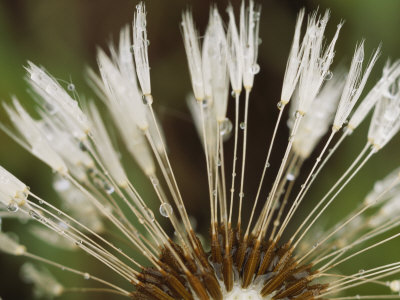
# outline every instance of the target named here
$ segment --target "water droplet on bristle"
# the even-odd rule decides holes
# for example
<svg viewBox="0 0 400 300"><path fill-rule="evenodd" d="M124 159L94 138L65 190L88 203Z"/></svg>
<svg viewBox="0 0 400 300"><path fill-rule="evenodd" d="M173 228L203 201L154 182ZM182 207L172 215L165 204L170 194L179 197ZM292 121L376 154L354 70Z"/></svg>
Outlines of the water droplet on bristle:
<svg viewBox="0 0 400 300"><path fill-rule="evenodd" d="M155 221L155 217L153 211L150 209L148 208L146 209L148 217L151 222L154 222Z"/></svg>
<svg viewBox="0 0 400 300"><path fill-rule="evenodd" d="M163 217L167 217L167 218L173 213L173 209L171 205L168 203L162 203L159 208L160 213Z"/></svg>
<svg viewBox="0 0 400 300"><path fill-rule="evenodd" d="M30 210L29 213L29 215L33 218L37 220L41 220L41 218L42 218L40 214L33 210Z"/></svg>
<svg viewBox="0 0 400 300"><path fill-rule="evenodd" d="M71 91L75 91L75 85L73 83L69 83L67 87L68 90Z"/></svg>
<svg viewBox="0 0 400 300"><path fill-rule="evenodd" d="M258 64L254 64L251 68L250 72L254 75L259 73L260 71L260 66Z"/></svg>
<svg viewBox="0 0 400 300"><path fill-rule="evenodd" d="M220 124L220 135L223 136L228 135L232 130L232 125L231 121L227 118L225 118Z"/></svg>
<svg viewBox="0 0 400 300"><path fill-rule="evenodd" d="M18 204L13 200L8 204L7 209L8 211L13 212L17 212L19 208Z"/></svg>
<svg viewBox="0 0 400 300"><path fill-rule="evenodd" d="M333 75L334 74L330 71L328 71L325 76L324 78L325 80L329 80L332 79Z"/></svg>
<svg viewBox="0 0 400 300"><path fill-rule="evenodd" d="M288 175L287 173L286 179L289 181L293 181L295 178L294 174L290 173Z"/></svg>
<svg viewBox="0 0 400 300"><path fill-rule="evenodd" d="M81 142L80 140L79 145L80 150L86 152L88 150L86 146L82 140Z"/></svg>

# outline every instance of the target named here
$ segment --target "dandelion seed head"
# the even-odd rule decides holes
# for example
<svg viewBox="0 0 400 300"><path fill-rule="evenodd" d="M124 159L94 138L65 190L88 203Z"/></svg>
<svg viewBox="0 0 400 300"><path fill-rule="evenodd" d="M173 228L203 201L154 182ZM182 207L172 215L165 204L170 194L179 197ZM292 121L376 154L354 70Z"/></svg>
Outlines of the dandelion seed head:
<svg viewBox="0 0 400 300"><path fill-rule="evenodd" d="M67 292L104 292L134 299L232 300L236 299L305 300L337 298L340 292L366 284L380 284L397 294L400 283L392 278L400 272L400 262L395 262L368 268L364 265L350 265L354 273L341 274L341 266L353 258L393 240L400 235L392 232L400 226L399 168L377 182L365 198L354 202L355 209L334 222L326 222L327 214L345 189L373 156L393 138L400 129L400 62L386 63L381 77L360 104L356 105L365 88L367 80L380 54L380 45L373 53L363 72L364 40L357 45L348 71L332 68L336 44L343 22L338 24L331 40L324 36L330 16L329 9L321 15L316 10L307 17L303 8L298 15L278 103L278 114L255 195L248 188L247 142L252 125L248 107L252 104L254 80L261 69L258 59L261 7L252 0L241 2L238 19L232 6L228 6L226 15L220 14L216 5L211 6L208 26L198 31L191 10L183 11L181 27L192 89L186 100L203 147L207 185L202 196L209 210L209 238L202 238L187 211L191 204L180 190L179 176L175 176L172 159L156 108L159 101L152 96L147 31L147 13L143 1L137 5L132 26L121 28L118 43L97 51L98 71L87 69L88 80L96 95L95 99L86 100L71 80L62 83L30 61L26 67L27 79L37 105L37 117L33 117L16 98L12 97L12 104L3 104L14 129L0 123L0 128L23 147L53 170L53 187L61 202L60 208L36 194L4 168L0 166L0 217L23 219L29 232L37 239L53 247L87 254L117 278L70 266L68 261L51 260L42 253L32 253L11 234L0 231L0 250L10 255L19 256L81 276L83 287L72 287L59 283L47 269L28 263L21 268L22 278L33 284L36 296L57 297ZM317 198L307 213L303 202L313 200L309 193L325 166L345 140L374 109L365 146L322 197ZM287 142L280 161L271 158L271 154L286 110L289 110ZM152 207L141 189L141 181L147 181L159 203ZM127 168L133 161L143 176L133 178ZM386 295L356 295L343 299L382 298ZM234 103L234 112L230 116L229 103ZM266 176L272 179L271 187L265 183ZM87 287L94 281L102 287ZM305 162L311 158L311 169ZM103 115L103 107L111 119ZM301 30L306 19L305 33ZM232 150L232 157L224 154ZM231 137L232 143L225 143Z"/></svg>

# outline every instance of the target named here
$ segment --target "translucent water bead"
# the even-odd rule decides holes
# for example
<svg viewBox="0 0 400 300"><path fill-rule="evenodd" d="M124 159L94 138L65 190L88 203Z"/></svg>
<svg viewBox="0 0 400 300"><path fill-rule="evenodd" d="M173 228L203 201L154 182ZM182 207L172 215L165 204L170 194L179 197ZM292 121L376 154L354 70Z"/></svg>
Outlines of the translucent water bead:
<svg viewBox="0 0 400 300"><path fill-rule="evenodd" d="M168 218L173 212L173 210L172 206L168 203L162 203L159 208L160 214L164 217Z"/></svg>

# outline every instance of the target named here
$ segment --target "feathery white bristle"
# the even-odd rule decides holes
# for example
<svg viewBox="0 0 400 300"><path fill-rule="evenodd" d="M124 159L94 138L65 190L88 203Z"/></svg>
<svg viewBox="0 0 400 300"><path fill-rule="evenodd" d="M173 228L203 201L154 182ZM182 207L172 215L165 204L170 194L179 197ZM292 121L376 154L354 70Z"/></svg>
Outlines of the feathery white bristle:
<svg viewBox="0 0 400 300"><path fill-rule="evenodd" d="M142 102L136 83L135 74L132 74L134 67L131 60L127 59L123 59L128 54L120 48L119 52L126 54L120 56L119 64L121 71L118 70L116 65L112 63L110 59L103 51L99 50L98 55L98 61L102 82L94 72L89 72L90 77L97 90L98 94L108 108L115 123L118 128L127 148L133 156L142 169L147 174L154 174L155 170L154 161L148 145L143 136L143 130L147 130L149 127L147 108ZM127 48L128 46L126 34L121 34L121 38L123 37L125 42L120 42L120 47ZM132 125L133 120L137 126Z"/></svg>
<svg viewBox="0 0 400 300"><path fill-rule="evenodd" d="M227 35L227 61L230 78L232 89L236 93L240 93L242 89L243 60L243 50L241 46L240 36L238 32L234 14L232 6L228 5L227 11L229 16L229 21Z"/></svg>
<svg viewBox="0 0 400 300"><path fill-rule="evenodd" d="M304 45L300 46L300 39L301 27L303 22L305 11L304 9L301 9L297 17L296 25L295 30L294 36L285 71L282 87L281 96L281 100L283 104L287 104L290 100L296 87L300 75L301 67L300 69L304 49Z"/></svg>
<svg viewBox="0 0 400 300"><path fill-rule="evenodd" d="M293 144L293 150L303 158L307 158L312 152L322 136L324 136L328 130L331 124L335 114L340 95L343 89L345 76L342 72L338 72L335 77L324 85L313 103L313 109L306 114L299 126L297 134L295 136Z"/></svg>
<svg viewBox="0 0 400 300"><path fill-rule="evenodd" d="M386 145L399 130L400 128L400 93L398 93L392 98L382 97L376 105L369 129L368 133L368 137L369 141L373 144L376 150L378 150Z"/></svg>
<svg viewBox="0 0 400 300"><path fill-rule="evenodd" d="M247 6L246 8L243 0L242 3L240 13L240 39L242 44L243 60L243 84L246 89L250 89L253 87L254 79L255 74L259 73L260 67L257 63L259 40L259 29L261 9L260 5L256 5L253 0L249 0L248 8Z"/></svg>
<svg viewBox="0 0 400 300"><path fill-rule="evenodd" d="M375 227L377 227L383 224L388 221L393 219L399 216L400 212L400 198L397 194L396 196L385 202L379 210L379 211L372 216L371 217L369 221L370 226Z"/></svg>
<svg viewBox="0 0 400 300"><path fill-rule="evenodd" d="M94 168L94 161L87 152L82 151L79 146L84 142L79 142L68 132L66 132L62 125L57 120L43 114L42 115L42 120L36 122L38 127L46 138L48 142L52 147L60 156L67 165L69 171L77 178L84 180L86 176L85 172L87 168Z"/></svg>
<svg viewBox="0 0 400 300"><path fill-rule="evenodd" d="M28 61L28 65L26 69L29 75L28 81L32 82L44 93L52 100L47 101L52 105L54 102L60 109L56 112L60 114L63 119L67 120L67 124L72 123L76 124L79 130L73 133L80 139L84 139L90 131L90 126L86 117L80 109L76 100L72 99L70 95L63 89L57 81L52 78L44 71L33 63Z"/></svg>
<svg viewBox="0 0 400 300"><path fill-rule="evenodd" d="M107 104L111 110L124 112L125 118L129 113L130 125L133 120L140 129L148 129L148 122L146 116L146 106L143 104L141 94L137 89L137 85L132 84L133 79L133 75L127 76L126 74L122 74L118 68L117 64L113 63L109 57L100 49L97 56L99 69L103 83L101 89L106 95ZM130 64L130 62L128 61L124 63ZM121 65L124 62L120 61Z"/></svg>
<svg viewBox="0 0 400 300"><path fill-rule="evenodd" d="M390 65L388 61L385 67L381 78L369 92L357 108L350 119L348 124L348 128L352 130L358 127L359 125L365 118L379 99L386 93L389 88L393 83L400 75L400 61L396 61L396 62Z"/></svg>
<svg viewBox="0 0 400 300"><path fill-rule="evenodd" d="M204 39L202 60L203 58L203 66L204 82L206 95L212 99L216 116L218 122L225 120L226 116L229 88L229 78L227 68L227 45L226 38L221 17L220 16L216 7L213 7L210 12L210 19Z"/></svg>
<svg viewBox="0 0 400 300"><path fill-rule="evenodd" d="M34 82L31 80L27 80L30 85L34 99L40 106L42 108L37 110L42 117L52 121L53 122L58 124L62 124L62 130L72 136L72 138L81 140L82 141L86 139L87 135L81 130L80 125L76 122L74 118L70 118L67 113L63 113L63 109L53 100L53 98L42 89Z"/></svg>
<svg viewBox="0 0 400 300"><path fill-rule="evenodd" d="M26 252L26 247L20 244L14 239L7 234L1 231L0 232L0 251L2 251L8 254L17 256L22 255Z"/></svg>
<svg viewBox="0 0 400 300"><path fill-rule="evenodd" d="M53 186L58 195L62 201L64 209L72 216L78 221L89 228L95 232L99 233L103 231L105 227L102 220L102 214L92 203L85 194L76 187L72 185L69 181L57 175L53 178ZM108 204L102 203L104 206L104 208L108 207ZM71 240L64 239L65 243ZM98 181L95 177L94 184ZM100 184L103 184L102 180Z"/></svg>
<svg viewBox="0 0 400 300"><path fill-rule="evenodd" d="M30 233L40 240L41 240L45 243L64 250L77 250L78 248L76 245L69 240L55 232L54 231L42 226L38 226L36 225L34 226L30 226L29 229Z"/></svg>
<svg viewBox="0 0 400 300"><path fill-rule="evenodd" d="M338 107L335 117L333 127L337 130L341 128L355 105L361 94L363 90L372 69L380 53L380 46L378 47L363 74L361 75L362 70L362 66L364 59L364 41L362 41L358 47L356 47L355 53L353 58L343 91Z"/></svg>
<svg viewBox="0 0 400 300"><path fill-rule="evenodd" d="M29 189L26 185L0 165L0 203L4 204L9 210L14 211L18 210L18 207L12 208L14 207L9 207L15 200L15 204L19 206L24 204L28 196Z"/></svg>
<svg viewBox="0 0 400 300"><path fill-rule="evenodd" d="M202 66L202 62L199 39L198 34L193 21L192 13L189 11L185 11L182 15L182 20L181 24L184 44L188 63L191 81L194 95L197 101L202 101L205 96Z"/></svg>
<svg viewBox="0 0 400 300"><path fill-rule="evenodd" d="M375 202L376 204L375 199L392 185L395 180L399 178L400 174L400 167L394 170L387 175L382 179L375 182L373 188L367 195L364 200L365 205L369 205L374 203ZM379 203L393 196L389 191L385 196L385 197L380 200ZM400 188L400 184L395 185L392 190L396 193L398 192L397 188Z"/></svg>
<svg viewBox="0 0 400 300"><path fill-rule="evenodd" d="M136 11L133 23L133 45L137 76L141 86L142 92L145 96L151 95L150 70L149 62L148 57L148 52L149 40L147 39L146 20L146 15L145 4L141 1L136 7Z"/></svg>
<svg viewBox="0 0 400 300"><path fill-rule="evenodd" d="M213 153L215 150L216 140L216 136L217 124L212 107L208 105L205 108L204 116L206 121L205 124L206 135L207 135L206 145L204 144L202 122L200 108L193 95L188 95L186 99L191 115L194 121L195 126L199 137L203 147L207 147L209 153Z"/></svg>
<svg viewBox="0 0 400 300"><path fill-rule="evenodd" d="M128 181L126 174L121 164L121 161L118 155L113 146L109 136L104 125L103 121L97 108L93 102L89 102L88 111L87 113L90 118L93 127L92 131L94 140L97 145L100 145L96 149L100 157L100 159L110 173L111 177L116 181L118 185L122 186L126 186Z"/></svg>
<svg viewBox="0 0 400 300"><path fill-rule="evenodd" d="M121 74L124 79L125 77L128 83L133 87L131 88L139 93L139 89L134 61L131 48L132 44L131 37L131 31L129 26L125 26L120 31L118 48L115 52L119 53L118 54L117 58L114 59L114 63L116 63ZM112 49L115 47L111 44L110 49Z"/></svg>
<svg viewBox="0 0 400 300"><path fill-rule="evenodd" d="M330 44L323 51L324 33L329 17L329 10L327 10L322 18L318 16L316 11L309 17L308 24L304 40L305 45L304 52L301 64L301 71L299 83L299 96L298 111L302 114L306 114L319 91L325 79L332 76L329 70L334 56L334 47L343 23L338 24L336 32Z"/></svg>
<svg viewBox="0 0 400 300"><path fill-rule="evenodd" d="M47 164L56 171L65 174L68 170L67 166L60 156L54 150L51 145L46 139L43 132L41 131L36 122L26 111L15 97L13 99L13 104L14 108L5 104L4 107L20 136L22 136L27 144L28 150L35 156Z"/></svg>
<svg viewBox="0 0 400 300"><path fill-rule="evenodd" d="M32 283L34 286L34 292L37 297L42 297L51 298L59 296L64 292L64 288L61 284L57 282L53 275L46 269L42 267L40 269L32 264L30 263L25 263L21 269L21 275L23 280L28 283Z"/></svg>

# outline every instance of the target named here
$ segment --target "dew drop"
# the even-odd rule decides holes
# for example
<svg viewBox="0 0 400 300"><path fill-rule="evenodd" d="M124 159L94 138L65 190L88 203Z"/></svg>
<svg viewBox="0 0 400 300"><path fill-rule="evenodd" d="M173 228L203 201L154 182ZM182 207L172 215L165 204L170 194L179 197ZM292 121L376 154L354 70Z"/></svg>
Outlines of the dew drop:
<svg viewBox="0 0 400 300"><path fill-rule="evenodd" d="M245 122L241 122L240 125L240 127L243 131L245 129L246 125L246 123Z"/></svg>
<svg viewBox="0 0 400 300"><path fill-rule="evenodd" d="M70 182L67 180L61 177L58 177L60 178L55 181L54 180L53 186L56 191L63 191L67 190L70 186Z"/></svg>
<svg viewBox="0 0 400 300"><path fill-rule="evenodd" d="M90 274L88 273L84 273L83 277L84 277L85 280L89 280L90 278Z"/></svg>
<svg viewBox="0 0 400 300"><path fill-rule="evenodd" d="M173 212L173 210L172 206L168 203L162 203L159 208L160 214L164 217L168 218Z"/></svg>
<svg viewBox="0 0 400 300"><path fill-rule="evenodd" d="M75 91L75 85L73 83L69 83L67 87L68 90L71 91Z"/></svg>
<svg viewBox="0 0 400 300"><path fill-rule="evenodd" d="M244 193L242 191L240 194L239 192L239 197L243 198L244 197Z"/></svg>
<svg viewBox="0 0 400 300"><path fill-rule="evenodd" d="M234 97L236 96L236 94L234 90L231 91L231 96Z"/></svg>
<svg viewBox="0 0 400 300"><path fill-rule="evenodd" d="M110 195L110 194L114 193L115 190L113 186L106 181L103 182L103 187L106 192L106 193Z"/></svg>
<svg viewBox="0 0 400 300"><path fill-rule="evenodd" d="M151 181L154 186L157 186L159 183L158 179L154 177L153 178L152 176Z"/></svg>
<svg viewBox="0 0 400 300"><path fill-rule="evenodd" d="M260 71L260 66L258 64L254 64L251 68L250 70L251 74L252 74L254 75L259 73Z"/></svg>
<svg viewBox="0 0 400 300"><path fill-rule="evenodd" d="M86 152L88 149L83 141L81 141L80 140L79 145L80 150Z"/></svg>
<svg viewBox="0 0 400 300"><path fill-rule="evenodd" d="M147 214L150 221L153 222L155 221L155 217L153 211L151 209L147 208L146 207Z"/></svg>
<svg viewBox="0 0 400 300"><path fill-rule="evenodd" d="M202 99L202 106L203 108L207 108L208 106L208 102L205 98L203 101Z"/></svg>
<svg viewBox="0 0 400 300"><path fill-rule="evenodd" d="M253 14L253 18L256 22L257 21L260 19L260 12L259 11L255 11Z"/></svg>
<svg viewBox="0 0 400 300"><path fill-rule="evenodd" d="M277 108L280 110L282 110L284 107L283 103L281 102L283 101L279 101L277 105Z"/></svg>
<svg viewBox="0 0 400 300"><path fill-rule="evenodd" d="M392 291L395 292L399 292L400 290L400 281L398 280L394 280L392 281L391 281L389 285Z"/></svg>
<svg viewBox="0 0 400 300"><path fill-rule="evenodd" d="M40 221L42 217L41 216L40 214L33 210L30 210L29 213L30 216L35 219Z"/></svg>
<svg viewBox="0 0 400 300"><path fill-rule="evenodd" d="M295 178L294 174L290 173L286 175L288 176L285 178L289 181L293 181Z"/></svg>
<svg viewBox="0 0 400 300"><path fill-rule="evenodd" d="M359 272L359 274L362 274L366 271L364 269L360 269Z"/></svg>
<svg viewBox="0 0 400 300"><path fill-rule="evenodd" d="M53 115L57 112L57 108L53 105L49 103L45 103L44 106L47 111L52 115Z"/></svg>
<svg viewBox="0 0 400 300"><path fill-rule="evenodd" d="M332 72L328 70L324 78L325 80L329 80L332 79L333 75L333 73Z"/></svg>
<svg viewBox="0 0 400 300"><path fill-rule="evenodd" d="M12 212L16 212L20 209L19 208L18 204L13 200L8 204L7 209L8 211Z"/></svg>
<svg viewBox="0 0 400 300"><path fill-rule="evenodd" d="M147 99L145 95L142 95L142 101L144 105L147 105L148 103Z"/></svg>
<svg viewBox="0 0 400 300"><path fill-rule="evenodd" d="M267 169L268 168L270 167L270 163L268 162L266 165Z"/></svg>
<svg viewBox="0 0 400 300"><path fill-rule="evenodd" d="M295 116L297 118L299 118L303 115L299 112L301 111L296 111Z"/></svg>
<svg viewBox="0 0 400 300"><path fill-rule="evenodd" d="M223 136L228 135L232 130L232 122L227 118L225 118L220 124L220 135Z"/></svg>

